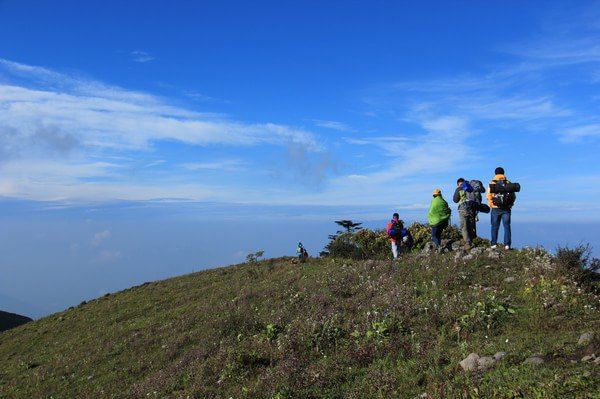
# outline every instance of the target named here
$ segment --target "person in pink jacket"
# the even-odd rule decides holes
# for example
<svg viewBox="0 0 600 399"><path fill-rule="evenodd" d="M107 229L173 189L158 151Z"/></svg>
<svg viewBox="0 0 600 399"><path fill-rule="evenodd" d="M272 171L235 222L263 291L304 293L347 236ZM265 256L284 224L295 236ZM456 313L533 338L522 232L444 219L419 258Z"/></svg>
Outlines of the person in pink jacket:
<svg viewBox="0 0 600 399"><path fill-rule="evenodd" d="M394 213L392 219L387 224L386 229L386 233L388 234L391 244L392 251L394 259L398 258L398 257L401 252L401 246L402 238L401 234L403 228L403 224L399 217L399 213Z"/></svg>

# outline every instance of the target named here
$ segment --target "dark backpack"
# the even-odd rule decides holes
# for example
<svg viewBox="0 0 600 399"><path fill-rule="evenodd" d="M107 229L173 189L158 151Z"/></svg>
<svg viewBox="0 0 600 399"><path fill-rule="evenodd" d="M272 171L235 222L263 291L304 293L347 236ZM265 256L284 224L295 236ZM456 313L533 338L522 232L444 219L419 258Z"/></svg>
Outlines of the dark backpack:
<svg viewBox="0 0 600 399"><path fill-rule="evenodd" d="M505 188L507 184L512 184L506 180L492 180L493 184L497 185L498 187L492 195L492 202L496 207L504 209L510 209L514 204L516 197L513 191L507 191Z"/></svg>
<svg viewBox="0 0 600 399"><path fill-rule="evenodd" d="M399 222L392 222L392 226L390 230L388 231L388 235L393 238L398 238L402 237L402 231L404 227L402 221L397 221Z"/></svg>
<svg viewBox="0 0 600 399"><path fill-rule="evenodd" d="M481 208L482 200L482 195L485 191L485 189L482 182L478 180L472 180L468 182L464 182L462 188L465 192L466 196L466 209L474 213L478 213Z"/></svg>

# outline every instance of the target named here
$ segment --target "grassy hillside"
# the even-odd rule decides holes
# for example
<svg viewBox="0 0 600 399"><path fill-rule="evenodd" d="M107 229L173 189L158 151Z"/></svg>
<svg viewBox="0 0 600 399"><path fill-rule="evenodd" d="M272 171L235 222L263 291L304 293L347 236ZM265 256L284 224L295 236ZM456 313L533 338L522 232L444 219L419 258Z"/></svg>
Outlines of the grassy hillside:
<svg viewBox="0 0 600 399"><path fill-rule="evenodd" d="M526 250L507 253L485 252L466 260L452 253L432 256L409 255L400 262L318 259L299 265L286 258L216 269L143 285L95 300L0 334L0 397L5 398L486 398L600 398L600 367L591 355L599 355L598 334L600 330L599 299L543 251ZM480 362L477 370L465 371L458 363L473 351L483 357L505 352L501 360ZM596 332L595 339L586 335L578 345L581 333Z"/></svg>

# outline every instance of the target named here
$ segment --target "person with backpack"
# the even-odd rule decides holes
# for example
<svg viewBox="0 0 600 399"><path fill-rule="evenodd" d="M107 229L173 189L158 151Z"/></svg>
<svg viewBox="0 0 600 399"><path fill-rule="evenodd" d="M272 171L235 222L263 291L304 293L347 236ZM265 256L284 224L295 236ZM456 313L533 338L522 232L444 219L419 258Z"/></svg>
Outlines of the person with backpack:
<svg viewBox="0 0 600 399"><path fill-rule="evenodd" d="M477 217L474 189L464 178L459 178L457 181L457 187L453 196L453 202L458 203L458 209L461 233L466 247L468 250L472 245L473 241L476 236L476 215Z"/></svg>
<svg viewBox="0 0 600 399"><path fill-rule="evenodd" d="M392 220L387 223L386 232L390 240L393 257L396 260L401 252L402 240L402 236L404 228L403 223L399 218L399 214L394 212Z"/></svg>
<svg viewBox="0 0 600 399"><path fill-rule="evenodd" d="M502 222L504 233L504 245L506 250L511 249L511 214L512 208L516 200L516 196L515 191L512 191L511 187L516 186L516 191L520 191L520 186L509 182L505 175L505 170L501 167L495 168L495 176L490 182L487 189L486 194L491 211L491 247L496 249L500 223Z"/></svg>
<svg viewBox="0 0 600 399"><path fill-rule="evenodd" d="M302 243L300 242L299 242L297 247L296 252L300 261L303 261L307 259L308 257L308 253L306 249L304 248Z"/></svg>
<svg viewBox="0 0 600 399"><path fill-rule="evenodd" d="M433 192L433 198L431 202L428 214L428 221L432 230L432 240L438 249L441 244L441 238L443 230L448 226L451 214L451 210L443 197L440 189L436 188Z"/></svg>

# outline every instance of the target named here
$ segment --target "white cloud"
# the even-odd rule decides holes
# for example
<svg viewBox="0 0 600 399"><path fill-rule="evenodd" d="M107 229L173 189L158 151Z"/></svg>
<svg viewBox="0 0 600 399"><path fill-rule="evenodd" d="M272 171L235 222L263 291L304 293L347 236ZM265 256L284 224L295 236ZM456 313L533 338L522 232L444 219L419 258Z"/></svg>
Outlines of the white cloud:
<svg viewBox="0 0 600 399"><path fill-rule="evenodd" d="M134 51L133 50L130 54L134 62L142 63L146 63L154 60L155 58L146 52L138 50Z"/></svg>
<svg viewBox="0 0 600 399"><path fill-rule="evenodd" d="M91 245L94 246L98 246L102 244L106 239L110 238L111 234L110 230L106 230L99 232L95 233L91 241Z"/></svg>
<svg viewBox="0 0 600 399"><path fill-rule="evenodd" d="M532 120L545 118L554 119L572 115L573 112L569 109L557 106L550 97L529 97L518 96L514 97L484 98L475 97L470 101L458 105L459 109L471 115L479 118L492 120L496 119L511 120Z"/></svg>
<svg viewBox="0 0 600 399"><path fill-rule="evenodd" d="M297 145L310 152L321 152L322 148L313 134L303 129L272 123L245 123L217 114L197 112L183 107L171 105L166 99L149 94L109 85L84 77L0 59L0 196L45 200L77 200L146 199L179 197L202 200L218 193L225 198L229 192L236 198L238 194L221 188L209 188L198 182L191 183L177 178L158 181L126 181L123 174L127 163L139 158L140 153L159 152L160 143L172 141L191 146L279 146L285 149L292 145ZM196 164L197 169L214 167L218 165ZM146 165L148 167L161 165L163 159ZM229 169L237 166L229 163Z"/></svg>
<svg viewBox="0 0 600 399"><path fill-rule="evenodd" d="M468 152L467 140L471 135L467 120L456 116L441 116L419 121L426 133L416 137L411 137L412 141L402 136L396 141L392 136L388 146L384 146L387 152L394 158L389 166L383 171L373 173L368 177L372 181L388 182L403 177L451 169L457 162L464 162L464 154ZM380 140L379 145L386 143Z"/></svg>
<svg viewBox="0 0 600 399"><path fill-rule="evenodd" d="M193 100L201 102L217 102L222 103L227 102L204 94L196 91L194 90L184 90L183 94L187 97Z"/></svg>
<svg viewBox="0 0 600 399"><path fill-rule="evenodd" d="M83 144L91 146L144 149L157 140L175 140L194 145L224 144L233 145L248 145L265 144L286 145L290 142L300 143L314 150L320 149L312 133L297 128L269 123L257 123L251 124L234 121L212 114L200 113L169 105L164 99L145 93L128 90L87 79L60 74L40 67L33 67L0 59L0 65L9 78L15 73L42 88L31 88L26 85L0 83L0 126L16 129L23 136L31 135L39 126L53 126L61 131L69 132L80 138Z"/></svg>
<svg viewBox="0 0 600 399"><path fill-rule="evenodd" d="M430 178L440 173L451 174L459 164L462 168L473 160L465 160L465 154L470 152L468 144L472 134L468 119L452 116L444 116L423 115L413 120L424 132L419 134L411 133L354 139L346 139L346 141L358 145L367 145L379 148L385 155L386 163L370 173L353 173L331 179L324 191L298 195L287 199L288 203L330 205L382 205L398 209L422 208L427 206L418 201L428 197L433 187Z"/></svg>
<svg viewBox="0 0 600 399"><path fill-rule="evenodd" d="M157 166L162 165L166 163L166 161L162 159L159 159L148 163L145 165L143 166L146 168L151 168Z"/></svg>
<svg viewBox="0 0 600 399"><path fill-rule="evenodd" d="M595 123L597 124L592 124L574 127L566 129L561 132L563 141L568 142L572 142L579 141L586 138L596 138L600 137L600 123Z"/></svg>
<svg viewBox="0 0 600 399"><path fill-rule="evenodd" d="M527 43L521 46L513 46L512 52L520 56L531 60L535 62L532 66L542 67L559 66L563 66L587 63L600 63L600 46L598 42L599 35L596 31L592 37L587 37L569 38L567 41L563 38L554 38L541 41Z"/></svg>
<svg viewBox="0 0 600 399"><path fill-rule="evenodd" d="M354 131L351 127L344 123L336 121L324 120L314 120L315 125L321 127L334 130L341 131Z"/></svg>
<svg viewBox="0 0 600 399"><path fill-rule="evenodd" d="M233 159L227 159L210 162L204 162L186 163L179 165L186 169L194 171L203 170L231 171L238 171L242 170L245 165L241 160Z"/></svg>
<svg viewBox="0 0 600 399"><path fill-rule="evenodd" d="M93 95L82 96L60 92L34 90L22 87L0 85L0 125L7 129L13 129L21 138L28 138L34 135L42 128L51 127L64 134L69 134L85 146L114 149L137 150L146 150L155 142L163 140L173 140L188 144L205 146L214 144L237 145L245 146L263 144L283 145L292 142L299 143L310 149L317 150L318 146L312 134L303 130L271 123L255 124L247 124L235 121L205 117L191 113L183 109L177 109L158 103L153 99L149 102L120 101Z"/></svg>

